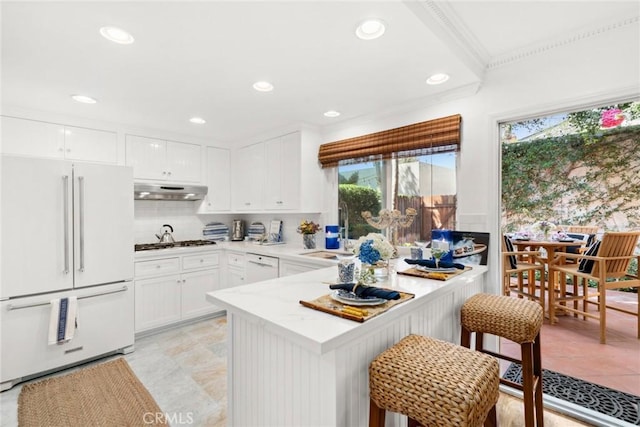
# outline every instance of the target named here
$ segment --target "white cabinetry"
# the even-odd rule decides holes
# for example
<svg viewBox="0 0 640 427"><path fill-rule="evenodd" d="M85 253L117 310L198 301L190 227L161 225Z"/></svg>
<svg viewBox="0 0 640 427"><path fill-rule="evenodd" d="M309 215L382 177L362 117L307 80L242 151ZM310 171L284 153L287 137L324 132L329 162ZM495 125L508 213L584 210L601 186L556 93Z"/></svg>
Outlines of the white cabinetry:
<svg viewBox="0 0 640 427"><path fill-rule="evenodd" d="M264 207L268 210L295 210L300 208L301 151L299 133L292 133L265 142L266 175L265 176L265 192Z"/></svg>
<svg viewBox="0 0 640 427"><path fill-rule="evenodd" d="M2 147L3 153L30 156L96 162L117 163L117 134L113 132L56 124L32 120L2 116Z"/></svg>
<svg viewBox="0 0 640 427"><path fill-rule="evenodd" d="M176 142L131 135L126 135L126 164L134 167L134 178L160 181L183 182L201 182L201 145Z"/></svg>
<svg viewBox="0 0 640 427"><path fill-rule="evenodd" d="M320 190L322 187L324 175L317 160L318 141L314 134L307 132L293 132L233 151L234 176L233 185L233 208L237 211L266 211L317 212L322 211L322 199Z"/></svg>
<svg viewBox="0 0 640 427"><path fill-rule="evenodd" d="M233 205L235 210L240 211L253 211L263 209L263 199L265 168L264 147L264 143L259 143L240 148L235 152L234 167L234 182L235 190L233 194Z"/></svg>
<svg viewBox="0 0 640 427"><path fill-rule="evenodd" d="M231 190L230 186L231 179L230 156L230 151L226 149L211 147L206 147L206 168L205 172L206 180L206 184L208 188L208 193L200 209L200 213L227 211L231 210Z"/></svg>
<svg viewBox="0 0 640 427"><path fill-rule="evenodd" d="M167 325L217 311L220 309L206 301L205 293L220 289L219 264L219 252L205 251L203 252L146 260L137 261L135 268L136 273L135 284L135 329L136 333Z"/></svg>
<svg viewBox="0 0 640 427"><path fill-rule="evenodd" d="M224 287L232 287L239 286L245 284L245 254L238 252L229 252L226 254L227 264L227 268L226 272L227 274L226 283Z"/></svg>

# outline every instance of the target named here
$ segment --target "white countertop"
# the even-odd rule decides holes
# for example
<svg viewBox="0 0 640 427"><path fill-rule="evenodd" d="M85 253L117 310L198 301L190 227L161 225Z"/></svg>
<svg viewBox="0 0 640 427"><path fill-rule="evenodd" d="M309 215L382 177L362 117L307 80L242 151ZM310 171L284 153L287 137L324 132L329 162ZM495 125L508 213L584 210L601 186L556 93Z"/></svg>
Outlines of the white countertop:
<svg viewBox="0 0 640 427"><path fill-rule="evenodd" d="M313 249L303 249L300 244L294 244L262 245L251 242L240 241L238 242L227 241L225 242L218 242L214 245L208 245L147 250L135 252L135 260L143 260L165 258L193 253L199 253L211 251L233 251L245 253L251 253L268 256L278 257L278 259L302 262L320 267L331 266L337 264L337 259L325 259L304 255L315 252L322 251L341 253L345 251L341 249L337 250L326 250L320 247Z"/></svg>
<svg viewBox="0 0 640 427"><path fill-rule="evenodd" d="M207 293L207 300L226 309L233 314L244 316L249 320L257 322L266 328L287 338L319 354L327 353L348 342L352 339L375 329L386 322L403 314L428 300L436 297L458 284L473 280L487 271L487 266L474 266L472 270L466 272L447 281L432 280L403 275L392 274L387 282L378 283L378 286L415 294L415 298L393 307L386 312L360 323L302 306L298 301L303 300L309 301L331 292L327 283L337 279L337 267L330 267L295 275ZM397 260L396 269L400 271L410 268L401 258Z"/></svg>

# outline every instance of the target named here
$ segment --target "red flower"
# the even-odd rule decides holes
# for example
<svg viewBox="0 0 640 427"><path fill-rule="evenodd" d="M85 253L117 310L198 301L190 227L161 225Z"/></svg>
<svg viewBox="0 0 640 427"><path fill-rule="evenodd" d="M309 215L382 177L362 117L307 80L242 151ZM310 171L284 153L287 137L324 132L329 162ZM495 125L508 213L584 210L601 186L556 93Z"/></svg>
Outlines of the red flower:
<svg viewBox="0 0 640 427"><path fill-rule="evenodd" d="M623 122L625 118L621 111L616 108L603 111L601 115L602 128L612 128L618 126Z"/></svg>

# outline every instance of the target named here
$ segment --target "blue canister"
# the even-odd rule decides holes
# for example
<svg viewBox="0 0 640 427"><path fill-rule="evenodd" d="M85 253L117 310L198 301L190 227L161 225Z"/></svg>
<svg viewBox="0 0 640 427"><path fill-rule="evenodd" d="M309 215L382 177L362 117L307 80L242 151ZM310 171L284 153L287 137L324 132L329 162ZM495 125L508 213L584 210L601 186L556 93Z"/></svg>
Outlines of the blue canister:
<svg viewBox="0 0 640 427"><path fill-rule="evenodd" d="M340 249L339 229L339 225L327 225L325 228L325 249Z"/></svg>

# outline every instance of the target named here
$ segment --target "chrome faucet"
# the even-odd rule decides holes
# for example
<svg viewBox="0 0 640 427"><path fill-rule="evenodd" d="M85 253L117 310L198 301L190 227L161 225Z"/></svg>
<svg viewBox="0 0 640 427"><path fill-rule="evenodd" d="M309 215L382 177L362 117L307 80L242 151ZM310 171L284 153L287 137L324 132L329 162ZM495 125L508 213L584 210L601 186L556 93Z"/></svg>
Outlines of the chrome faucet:
<svg viewBox="0 0 640 427"><path fill-rule="evenodd" d="M343 201L339 201L339 211L341 211L343 215L343 226L344 230L343 239L343 246L345 250L351 249L351 245L348 238L349 218L347 203Z"/></svg>

